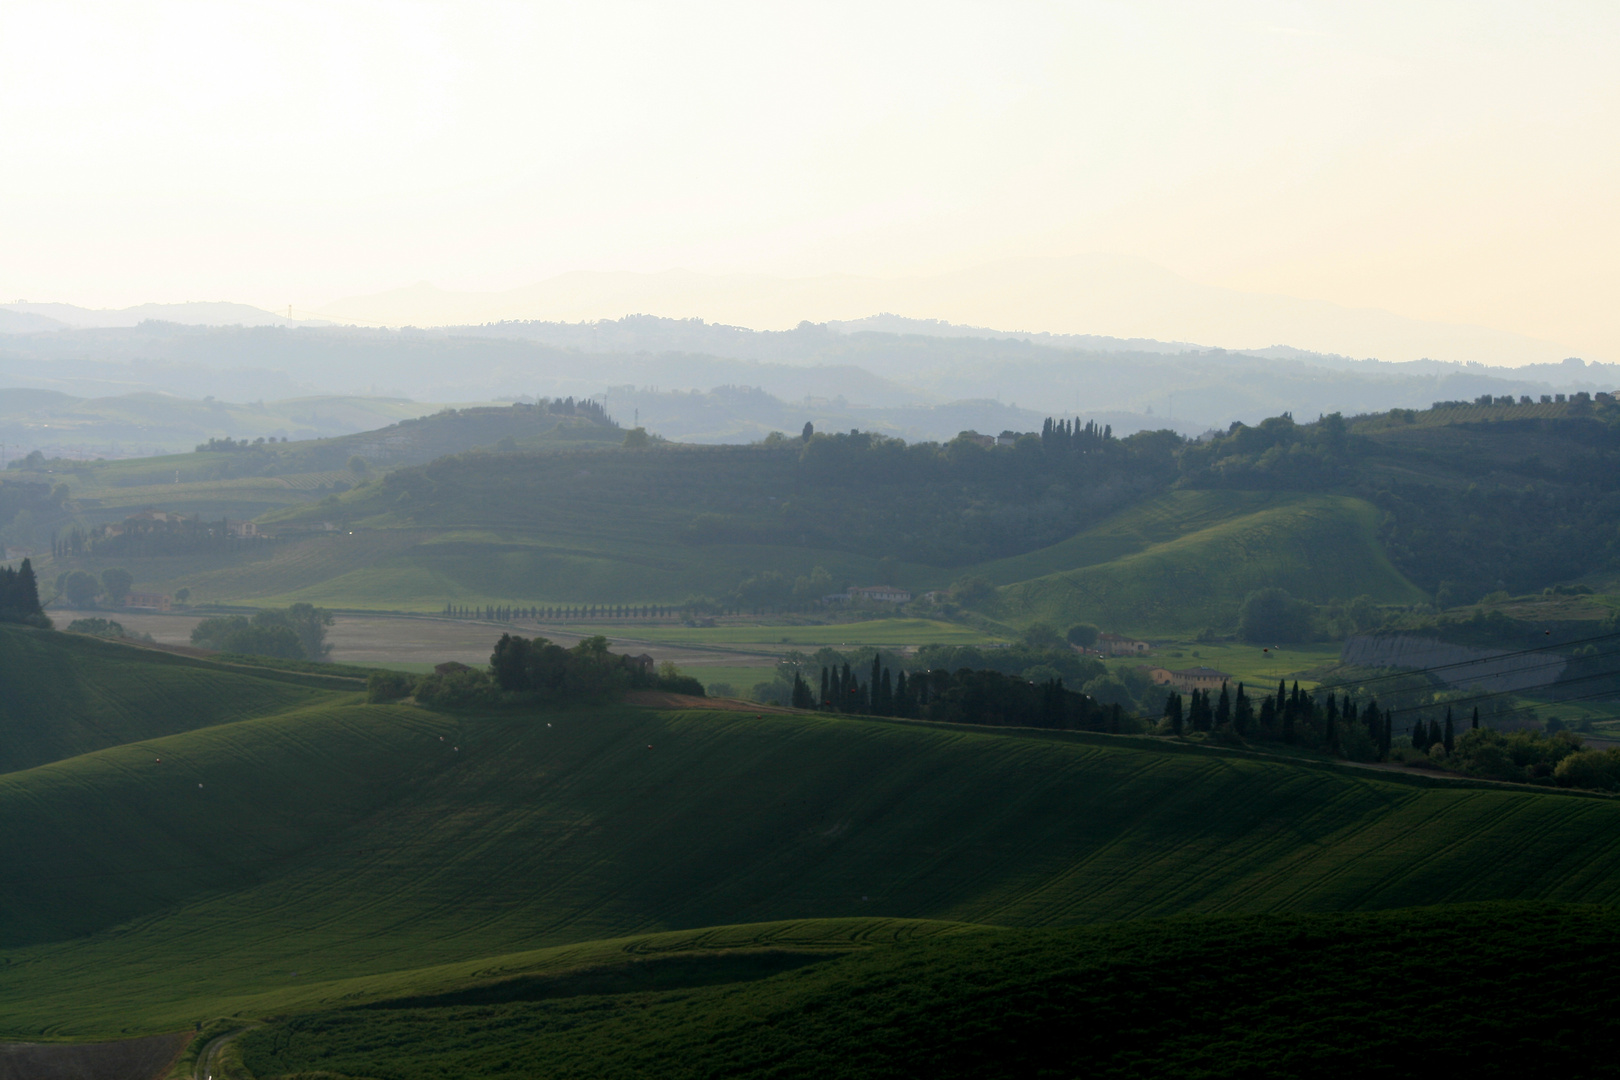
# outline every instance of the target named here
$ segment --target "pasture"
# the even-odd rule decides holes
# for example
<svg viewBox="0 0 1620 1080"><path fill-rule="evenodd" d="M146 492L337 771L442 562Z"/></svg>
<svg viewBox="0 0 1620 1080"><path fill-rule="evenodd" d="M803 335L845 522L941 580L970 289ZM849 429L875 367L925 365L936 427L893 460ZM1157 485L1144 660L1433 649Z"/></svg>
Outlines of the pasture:
<svg viewBox="0 0 1620 1080"><path fill-rule="evenodd" d="M834 716L616 707L447 713L411 706L365 706L357 694L330 691L264 705L260 716L133 740L0 776L0 863L30 870L0 882L0 1031L19 1036L109 1036L171 1030L210 1015L268 1013L464 987L517 952L715 926L811 919L919 920L1035 927L1196 913L1351 910L1509 898L1612 903L1620 898L1620 854L1607 839L1620 825L1620 803L1572 794L1418 780L1361 770L1263 759L1155 738L968 728ZM221 670L210 698L227 707L260 677ZM128 649L139 664L180 660Z"/></svg>

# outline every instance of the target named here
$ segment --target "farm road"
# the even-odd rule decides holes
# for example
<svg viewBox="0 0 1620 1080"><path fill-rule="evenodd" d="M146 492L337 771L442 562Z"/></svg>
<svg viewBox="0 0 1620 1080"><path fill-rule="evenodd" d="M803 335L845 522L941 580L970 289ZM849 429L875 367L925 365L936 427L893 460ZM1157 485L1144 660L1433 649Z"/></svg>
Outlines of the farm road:
<svg viewBox="0 0 1620 1080"><path fill-rule="evenodd" d="M586 635L576 630L566 630L526 623L500 624L442 618L339 615L328 633L332 661L340 663L439 663L452 660L478 666L487 665L492 648L503 632L543 636L568 647ZM673 661L684 669L709 665L772 667L776 658L768 653L737 651L721 647L693 647L654 643L630 637L610 637L615 651L650 654L656 662ZM80 612L53 609L51 616L60 628L80 617L112 618L133 633L148 634L161 645L189 645L191 632L205 616L186 613Z"/></svg>

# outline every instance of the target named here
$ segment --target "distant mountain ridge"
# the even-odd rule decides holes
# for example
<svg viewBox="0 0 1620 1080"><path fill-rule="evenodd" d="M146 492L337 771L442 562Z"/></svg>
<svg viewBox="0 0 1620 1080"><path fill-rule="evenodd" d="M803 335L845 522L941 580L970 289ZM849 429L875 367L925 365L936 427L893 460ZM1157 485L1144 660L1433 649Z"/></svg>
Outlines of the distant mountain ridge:
<svg viewBox="0 0 1620 1080"><path fill-rule="evenodd" d="M0 333L22 333L66 329L93 329L134 327L147 320L201 326L311 326L330 325L329 321L292 319L252 306L238 303L197 301L171 304L148 303L120 309L92 309L65 303L34 303L20 301L10 304L0 304Z"/></svg>
<svg viewBox="0 0 1620 1080"><path fill-rule="evenodd" d="M335 301L319 313L340 322L396 326L466 325L507 320L594 321L638 313L680 319L696 316L742 326L770 328L865 319L873 312L892 312L923 321L946 319L957 325L1038 327L1052 334L1197 341L1247 350L1281 343L1348 356L1411 360L1423 357L1504 365L1555 361L1578 351L1570 346L1485 327L1413 319L1388 311L1204 285L1141 259L1098 253L1068 257L1010 259L944 274L886 279L849 275L791 278L752 274L710 275L681 270L646 273L575 271L520 288L488 293L446 291L423 281L405 288Z"/></svg>

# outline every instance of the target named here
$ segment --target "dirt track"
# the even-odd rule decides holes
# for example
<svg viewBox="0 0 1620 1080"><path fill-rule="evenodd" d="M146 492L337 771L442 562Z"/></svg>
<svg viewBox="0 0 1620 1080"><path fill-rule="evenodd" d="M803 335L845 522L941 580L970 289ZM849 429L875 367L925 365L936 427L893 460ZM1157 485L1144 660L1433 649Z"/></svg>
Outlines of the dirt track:
<svg viewBox="0 0 1620 1080"><path fill-rule="evenodd" d="M625 695L625 701L630 704L665 709L702 709L762 713L791 714L800 711L782 707L751 702L733 698L713 698L658 691L633 691Z"/></svg>
<svg viewBox="0 0 1620 1080"><path fill-rule="evenodd" d="M503 632L543 636L569 647L583 634L530 624L497 624L440 618L338 615L328 634L332 661L343 663L437 663L454 660L476 666L486 665L495 642ZM150 634L156 642L178 652L207 656L189 649L190 632L204 617L186 613L161 614L108 611L98 612L51 611L58 627L66 627L75 617L108 617L132 632ZM722 649L697 649L625 638L612 640L615 652L648 653L658 662L669 660L686 669L715 665L760 667L766 679L775 662L775 656Z"/></svg>
<svg viewBox="0 0 1620 1080"><path fill-rule="evenodd" d="M167 1072L189 1041L191 1032L184 1032L134 1039L95 1043L0 1043L0 1080L154 1080Z"/></svg>

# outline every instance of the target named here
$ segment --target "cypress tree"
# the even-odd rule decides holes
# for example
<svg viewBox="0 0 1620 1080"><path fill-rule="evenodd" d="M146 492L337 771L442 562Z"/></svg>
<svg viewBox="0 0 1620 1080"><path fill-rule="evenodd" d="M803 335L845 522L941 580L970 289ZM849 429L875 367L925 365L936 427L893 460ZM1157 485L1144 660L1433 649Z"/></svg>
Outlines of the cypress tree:
<svg viewBox="0 0 1620 1080"><path fill-rule="evenodd" d="M882 671L880 654L875 653L869 683L870 707L872 712L881 714L880 690Z"/></svg>
<svg viewBox="0 0 1620 1080"><path fill-rule="evenodd" d="M1430 744L1429 734L1426 726L1421 718L1414 725L1410 736L1413 748L1421 752L1426 752Z"/></svg>
<svg viewBox="0 0 1620 1080"><path fill-rule="evenodd" d="M1479 722L1480 719L1478 706L1473 709L1471 724L1471 730L1478 730L1480 725Z"/></svg>
<svg viewBox="0 0 1620 1080"><path fill-rule="evenodd" d="M1244 684L1239 682L1235 696L1233 714L1233 727L1240 736L1246 734L1251 726L1254 717L1252 705L1245 692Z"/></svg>
<svg viewBox="0 0 1620 1080"><path fill-rule="evenodd" d="M1288 703L1285 681L1280 679L1276 695L1274 708L1277 715L1282 716Z"/></svg>
<svg viewBox="0 0 1620 1080"><path fill-rule="evenodd" d="M883 668L881 674L881 690L874 690L879 699L875 703L874 711L881 715L889 716L895 714L890 670Z"/></svg>
<svg viewBox="0 0 1620 1080"><path fill-rule="evenodd" d="M826 666L822 666L821 671L821 681L820 704L824 709L830 704L829 699L829 674Z"/></svg>
<svg viewBox="0 0 1620 1080"><path fill-rule="evenodd" d="M1454 750L1455 743L1453 718L1451 709L1448 707L1445 714L1443 738L1443 747L1448 754Z"/></svg>
<svg viewBox="0 0 1620 1080"><path fill-rule="evenodd" d="M904 717L909 717L913 714L910 705L910 692L906 672L902 668L896 676L893 715Z"/></svg>
<svg viewBox="0 0 1620 1080"><path fill-rule="evenodd" d="M1387 760L1390 751L1393 721L1393 709L1384 711L1380 727L1379 752L1380 760Z"/></svg>
<svg viewBox="0 0 1620 1080"><path fill-rule="evenodd" d="M1183 711L1181 695L1173 691L1167 698L1164 716L1169 720L1173 735L1180 737L1183 733Z"/></svg>
<svg viewBox="0 0 1620 1080"><path fill-rule="evenodd" d="M1274 699L1269 694L1262 699L1258 717L1258 721L1261 731L1267 734L1273 734L1277 726L1277 716Z"/></svg>
<svg viewBox="0 0 1620 1080"><path fill-rule="evenodd" d="M1220 696L1216 703L1213 720L1214 726L1218 729L1231 724L1232 714L1231 701L1226 684L1223 682Z"/></svg>

